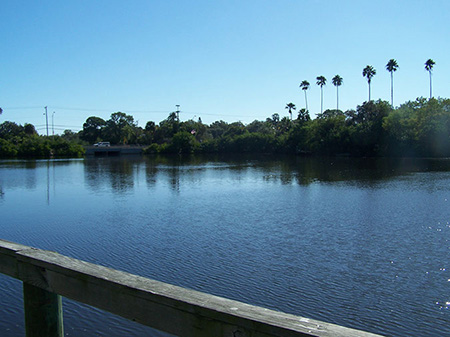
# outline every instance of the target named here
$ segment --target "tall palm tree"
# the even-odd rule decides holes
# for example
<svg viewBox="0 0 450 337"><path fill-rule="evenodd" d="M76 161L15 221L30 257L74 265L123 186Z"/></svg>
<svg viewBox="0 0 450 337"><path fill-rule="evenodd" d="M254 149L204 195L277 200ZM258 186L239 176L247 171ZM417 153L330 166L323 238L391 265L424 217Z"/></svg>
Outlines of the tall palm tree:
<svg viewBox="0 0 450 337"><path fill-rule="evenodd" d="M291 102L287 104L285 108L286 110L287 108L290 115L290 119L292 120L292 110L296 110L296 108L295 104L294 104Z"/></svg>
<svg viewBox="0 0 450 337"><path fill-rule="evenodd" d="M391 105L393 108L393 72L395 72L398 68L399 67L397 61L394 59L390 59L386 66L387 71L389 71L391 75Z"/></svg>
<svg viewBox="0 0 450 337"><path fill-rule="evenodd" d="M321 113L323 113L323 87L326 83L326 78L323 76L319 76L316 78L317 82L315 83L321 87Z"/></svg>
<svg viewBox="0 0 450 337"><path fill-rule="evenodd" d="M310 83L306 80L305 80L301 82L300 87L304 92L305 96L306 111L308 111L307 92L306 94L306 92L309 88L310 87Z"/></svg>
<svg viewBox="0 0 450 337"><path fill-rule="evenodd" d="M430 80L430 100L432 97L432 69L435 64L435 63L432 59L428 59L425 63L425 69L429 72Z"/></svg>
<svg viewBox="0 0 450 337"><path fill-rule="evenodd" d="M339 75L335 75L332 79L332 84L336 86L337 94L337 112L339 109L339 96L338 89L343 83L343 78Z"/></svg>
<svg viewBox="0 0 450 337"><path fill-rule="evenodd" d="M371 92L370 88L371 82L372 77L376 74L376 70L372 66L368 65L363 69L362 75L364 76L362 77L367 77L369 90L369 101L371 101Z"/></svg>

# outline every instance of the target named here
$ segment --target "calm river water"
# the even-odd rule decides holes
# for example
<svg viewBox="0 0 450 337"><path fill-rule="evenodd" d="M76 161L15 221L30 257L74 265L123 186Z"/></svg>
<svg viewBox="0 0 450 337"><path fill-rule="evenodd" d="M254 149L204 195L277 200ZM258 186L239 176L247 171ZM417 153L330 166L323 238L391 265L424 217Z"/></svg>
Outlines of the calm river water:
<svg viewBox="0 0 450 337"><path fill-rule="evenodd" d="M390 336L450 336L450 160L373 159L249 158L145 158L140 157L37 161L0 161L0 238L44 249L53 250L69 256L185 287L269 308ZM158 332L98 310L64 299L65 333L69 336L164 336ZM0 274L0 337L24 335L21 282Z"/></svg>

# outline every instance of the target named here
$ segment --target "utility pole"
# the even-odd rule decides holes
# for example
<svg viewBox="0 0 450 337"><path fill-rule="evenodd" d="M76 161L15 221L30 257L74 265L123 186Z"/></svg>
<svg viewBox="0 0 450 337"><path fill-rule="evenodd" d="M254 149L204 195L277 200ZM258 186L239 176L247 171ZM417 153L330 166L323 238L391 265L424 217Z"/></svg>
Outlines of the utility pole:
<svg viewBox="0 0 450 337"><path fill-rule="evenodd" d="M54 137L54 118L55 110L52 115L52 134Z"/></svg>
<svg viewBox="0 0 450 337"><path fill-rule="evenodd" d="M48 137L49 135L48 120L47 106L45 106L45 110L46 122L46 131Z"/></svg>
<svg viewBox="0 0 450 337"><path fill-rule="evenodd" d="M179 111L180 105L176 105L177 110L176 111L178 121L179 123L179 117L180 109Z"/></svg>

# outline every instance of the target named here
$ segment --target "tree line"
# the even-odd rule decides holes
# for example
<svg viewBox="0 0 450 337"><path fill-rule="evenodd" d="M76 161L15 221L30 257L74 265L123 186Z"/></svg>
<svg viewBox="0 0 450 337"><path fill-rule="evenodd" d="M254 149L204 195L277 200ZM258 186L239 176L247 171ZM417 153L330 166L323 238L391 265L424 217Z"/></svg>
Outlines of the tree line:
<svg viewBox="0 0 450 337"><path fill-rule="evenodd" d="M83 146L79 140L77 134L67 130L60 136L41 136L36 132L35 128L32 124L18 125L17 123L6 121L0 125L0 158L41 158L62 157L73 158L82 157L85 151Z"/></svg>
<svg viewBox="0 0 450 337"><path fill-rule="evenodd" d="M39 136L32 124L19 125L13 122L0 123L0 157L34 157L38 158L61 157L79 157L83 155L85 146L101 141L109 141L112 145L121 144L139 144L144 146L146 154L167 153L277 153L308 155L389 156L416 156L435 157L450 156L450 99L419 98L414 101L409 101L394 109L387 101L367 101L350 110L328 109L312 120L307 109L299 109L296 118L291 117L297 108L294 103L285 104L290 116L282 117L276 113L262 121L256 120L246 125L240 122L227 123L221 120L208 125L203 123L201 119L195 120L180 121L176 112L170 113L168 117L158 124L149 120L144 127L138 126L133 117L122 112L114 112L108 120L93 116L89 117L83 125L83 129L77 133L67 130L60 136Z"/></svg>
<svg viewBox="0 0 450 337"><path fill-rule="evenodd" d="M382 100L365 102L354 109L343 111L337 109L327 110L312 119L306 109L300 109L294 119L292 115L296 109L295 104L291 103L286 104L289 116L281 117L276 113L262 121L256 120L246 125L240 122L228 123L224 121L217 121L209 125L204 124L200 119L181 122L175 111L157 125L154 121L147 122L144 128L138 127L132 116L121 112L113 113L110 119L106 121L98 117L89 117L83 125L83 129L79 134L80 139L90 144L100 141L109 141L113 144L137 144L146 145L145 153L280 153L310 155L388 156L450 156L450 99L419 98L414 101L409 101L394 109L388 102Z"/></svg>

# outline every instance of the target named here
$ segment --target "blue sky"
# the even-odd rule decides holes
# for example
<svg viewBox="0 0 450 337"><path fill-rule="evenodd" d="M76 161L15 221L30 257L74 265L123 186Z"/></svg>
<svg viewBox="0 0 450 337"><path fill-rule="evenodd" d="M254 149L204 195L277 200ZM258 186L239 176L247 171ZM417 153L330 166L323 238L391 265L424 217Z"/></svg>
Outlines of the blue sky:
<svg viewBox="0 0 450 337"><path fill-rule="evenodd" d="M394 105L429 94L429 78L423 64L430 57L436 62L433 72L433 96L449 98L450 52L450 26L448 22L450 0L363 1L264 0L164 1L66 0L62 1L2 0L0 26L2 49L0 56L0 106L4 110L0 120L34 124L40 133L45 133L44 106L48 106L49 125L54 111L55 134L67 129L78 131L89 116L97 116L108 119L113 112L120 111L133 115L141 127L151 120L159 123L179 104L181 108L181 120L201 117L208 124L217 120L250 122L256 119L264 120L275 112L287 117L286 103L293 102L299 109L305 106L304 96L298 85L303 80L309 80L308 103L312 118L320 111L320 88L315 84L317 76L322 75L328 79L324 90L324 109L336 107L336 89L330 81L336 73L343 77L344 83L340 88L340 110L354 109L368 98L367 80L362 77L362 68L371 64L378 72L372 80L372 99L390 100L390 74L384 69L388 59L395 58L400 66L394 76Z"/></svg>

